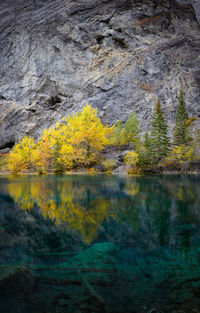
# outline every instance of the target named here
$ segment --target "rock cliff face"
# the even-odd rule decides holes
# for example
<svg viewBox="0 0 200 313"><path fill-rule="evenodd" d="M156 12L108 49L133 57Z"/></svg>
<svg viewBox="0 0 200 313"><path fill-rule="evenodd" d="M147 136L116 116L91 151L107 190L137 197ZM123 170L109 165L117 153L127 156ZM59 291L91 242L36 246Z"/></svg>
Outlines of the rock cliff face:
<svg viewBox="0 0 200 313"><path fill-rule="evenodd" d="M0 0L1 9L0 16L0 149L12 147L23 135L32 135L36 138L40 135L43 129L52 125L63 116L82 108L87 102L97 107L104 122L111 124L119 119L126 120L132 110L138 114L144 129L149 125L152 112L156 98L160 98L168 118L170 127L172 127L177 103L177 95L180 88L184 89L189 113L193 116L200 116L200 49L199 4L190 5L170 0L35 0L6 0Z"/></svg>

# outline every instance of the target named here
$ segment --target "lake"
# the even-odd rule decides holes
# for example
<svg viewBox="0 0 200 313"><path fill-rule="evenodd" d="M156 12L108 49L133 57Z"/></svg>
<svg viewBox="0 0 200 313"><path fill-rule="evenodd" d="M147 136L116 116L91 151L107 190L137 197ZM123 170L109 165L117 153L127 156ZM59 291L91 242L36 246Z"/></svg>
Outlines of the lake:
<svg viewBox="0 0 200 313"><path fill-rule="evenodd" d="M29 175L20 177L0 176L0 313L80 313L87 312L142 313L200 313L200 175L176 175L125 177L106 175L82 175L44 176Z"/></svg>

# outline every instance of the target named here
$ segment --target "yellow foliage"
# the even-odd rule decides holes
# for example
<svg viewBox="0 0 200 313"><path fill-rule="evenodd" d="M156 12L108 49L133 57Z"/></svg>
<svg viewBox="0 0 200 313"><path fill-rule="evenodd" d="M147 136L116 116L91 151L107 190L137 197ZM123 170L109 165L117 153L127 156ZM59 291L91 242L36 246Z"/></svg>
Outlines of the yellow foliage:
<svg viewBox="0 0 200 313"><path fill-rule="evenodd" d="M23 159L21 154L14 152L16 151L11 151L10 155L9 153L8 162L8 168L12 173L17 174L21 172L22 170L26 169L26 165Z"/></svg>
<svg viewBox="0 0 200 313"><path fill-rule="evenodd" d="M88 167L87 172L93 175L95 175L97 173L95 169L92 167L93 168L89 168Z"/></svg>
<svg viewBox="0 0 200 313"><path fill-rule="evenodd" d="M136 166L139 162L139 157L137 152L133 151L132 151L128 153L127 153L124 159L125 160L125 164L127 165Z"/></svg>
<svg viewBox="0 0 200 313"><path fill-rule="evenodd" d="M113 159L104 159L106 160L102 161L102 165L105 167L106 171L111 171L115 168L116 164L116 161Z"/></svg>
<svg viewBox="0 0 200 313"><path fill-rule="evenodd" d="M35 167L39 172L40 173L46 173L48 170L50 166L52 155L52 151L50 146L50 142L48 136L47 131L45 130L41 139L37 144L36 149L33 150L32 154L33 164Z"/></svg>
<svg viewBox="0 0 200 313"><path fill-rule="evenodd" d="M33 138L25 136L26 137L23 137L17 145L15 145L13 149L9 155L8 160L8 168L11 172L15 173L19 173L24 170L32 166L32 155L33 151L35 148L35 143Z"/></svg>
<svg viewBox="0 0 200 313"><path fill-rule="evenodd" d="M195 150L194 146L180 145L182 146L178 146L174 147L170 154L166 159L166 163L170 165L171 164L179 163L180 165L186 162L189 162L193 160L195 152Z"/></svg>
<svg viewBox="0 0 200 313"><path fill-rule="evenodd" d="M68 131L68 141L74 148L77 155L75 158L78 164L81 163L88 165L96 160L99 151L101 151L104 147L104 146L109 144L109 137L112 132L112 127L104 126L101 122L100 118L97 115L97 109L93 109L92 107L87 104L83 109L81 113L77 112L74 116L70 116L64 121L67 123Z"/></svg>
<svg viewBox="0 0 200 313"><path fill-rule="evenodd" d="M93 109L92 107L87 104L82 111L77 113L73 115L69 115L67 118L63 118L61 123L56 123L55 128L51 128L48 133L51 143L51 147L55 148L59 141L59 148L57 162L63 165L64 169L68 169L74 166L89 166L97 161L99 153L106 145L110 144L110 140L113 132L114 127L109 127L102 124L100 119L97 115L97 109Z"/></svg>
<svg viewBox="0 0 200 313"><path fill-rule="evenodd" d="M81 166L88 167L97 162L99 155L99 153L105 146L110 144L113 133L114 127L110 127L102 124L100 119L97 115L97 108L93 109L90 105L87 104L82 111L62 119L62 122L58 122L48 130L44 130L42 137L36 146L33 139L25 136L13 149L9 156L9 169L15 173L22 171L33 166L41 173L46 173L52 164L57 172Z"/></svg>
<svg viewBox="0 0 200 313"><path fill-rule="evenodd" d="M74 153L74 149L73 146L68 144L69 145L63 144L61 147L59 154L58 161L59 163L63 164L65 169L71 169L73 166Z"/></svg>
<svg viewBox="0 0 200 313"><path fill-rule="evenodd" d="M195 117L191 117L184 123L188 126L190 126L194 124L192 123L198 119Z"/></svg>
<svg viewBox="0 0 200 313"><path fill-rule="evenodd" d="M54 222L56 226L60 226L81 235L83 240L88 244L89 244L98 237L98 231L104 220L111 216L115 216L111 209L110 200L99 197L92 199L88 206L84 205L88 195L84 185L74 184L71 180L67 180L64 184L61 182L57 184L57 191L59 194L59 202L55 197L55 186L53 181L46 185L45 180L36 180L28 184L25 181L18 184L12 181L13 177L8 187L8 191L11 197L13 197L14 201L20 205L22 209L30 211L36 204L41 208L44 218L48 218Z"/></svg>
<svg viewBox="0 0 200 313"><path fill-rule="evenodd" d="M127 154L124 159L125 163L128 167L128 173L131 174L136 174L140 171L139 170L137 166L139 163L139 156L137 152L133 151L132 151L128 153Z"/></svg>
<svg viewBox="0 0 200 313"><path fill-rule="evenodd" d="M136 196L139 192L139 184L135 181L133 182L128 180L125 186L126 190L127 193L132 196Z"/></svg>

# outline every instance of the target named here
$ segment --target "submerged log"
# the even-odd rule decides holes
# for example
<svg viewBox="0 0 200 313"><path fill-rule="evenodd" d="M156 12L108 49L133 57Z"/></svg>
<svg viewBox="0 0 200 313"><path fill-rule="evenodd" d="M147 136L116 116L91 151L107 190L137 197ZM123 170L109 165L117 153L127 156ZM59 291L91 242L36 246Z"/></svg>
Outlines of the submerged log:
<svg viewBox="0 0 200 313"><path fill-rule="evenodd" d="M105 305L105 301L104 300L97 292L87 279L82 275L81 271L78 271L79 274L82 282L85 288L93 298L97 299L101 304Z"/></svg>

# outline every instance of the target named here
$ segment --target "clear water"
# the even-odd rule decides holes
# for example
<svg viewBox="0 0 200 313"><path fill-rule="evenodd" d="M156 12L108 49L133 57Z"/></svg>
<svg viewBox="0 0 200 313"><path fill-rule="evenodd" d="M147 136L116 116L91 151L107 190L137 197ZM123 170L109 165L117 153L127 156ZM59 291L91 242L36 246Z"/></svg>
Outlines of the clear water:
<svg viewBox="0 0 200 313"><path fill-rule="evenodd" d="M200 312L200 176L159 176L137 177L117 177L104 175L50 176L43 177L35 176L9 177L1 176L0 182L0 313L79 313L83 312L164 313Z"/></svg>

